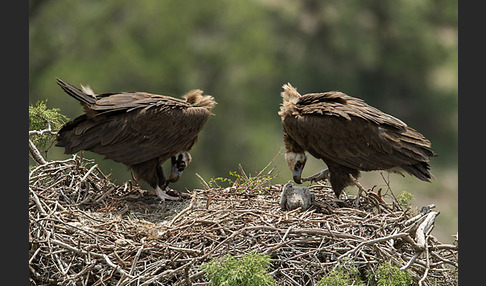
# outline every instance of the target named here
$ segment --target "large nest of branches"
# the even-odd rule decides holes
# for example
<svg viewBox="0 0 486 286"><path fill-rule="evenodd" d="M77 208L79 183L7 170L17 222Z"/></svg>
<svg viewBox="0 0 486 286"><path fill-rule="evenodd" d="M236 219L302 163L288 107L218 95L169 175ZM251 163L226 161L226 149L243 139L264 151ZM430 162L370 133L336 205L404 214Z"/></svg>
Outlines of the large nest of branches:
<svg viewBox="0 0 486 286"><path fill-rule="evenodd" d="M388 262L410 273L417 285L457 285L458 252L456 244L442 244L431 234L438 211L430 206L415 210L402 206L389 191L383 195L378 192L337 201L329 188L323 185L315 185L310 188L316 196L316 202L306 212L299 209L291 211L282 210L279 201L282 185L272 185L267 177L248 178L244 173L228 187L215 187L211 184L192 192L192 199L180 202L157 203L157 199L130 182L116 186L100 171L97 165L75 156L68 160L47 162L32 169L29 178L29 257L30 283L36 285L208 285L200 265L228 254L238 257L251 251L271 255L270 273L280 285L313 285L334 269L351 264L363 275L374 272L381 262Z"/></svg>

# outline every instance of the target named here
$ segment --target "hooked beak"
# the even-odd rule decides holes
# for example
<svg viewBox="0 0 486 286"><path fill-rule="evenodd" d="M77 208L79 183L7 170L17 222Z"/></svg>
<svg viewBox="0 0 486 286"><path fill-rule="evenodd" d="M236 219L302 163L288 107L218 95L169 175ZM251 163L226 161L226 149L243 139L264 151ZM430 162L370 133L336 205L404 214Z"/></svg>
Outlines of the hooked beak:
<svg viewBox="0 0 486 286"><path fill-rule="evenodd" d="M292 174L293 172L293 178L294 182L298 184L302 184L301 177L302 169L301 169L297 171L293 171Z"/></svg>
<svg viewBox="0 0 486 286"><path fill-rule="evenodd" d="M285 154L285 158L289 167L289 168L292 172L294 182L298 184L302 184L301 178L302 172L304 168L306 161L306 157L304 152L298 153L290 152L286 152Z"/></svg>
<svg viewBox="0 0 486 286"><path fill-rule="evenodd" d="M177 159L174 155L171 159L171 173L168 179L169 182L176 182L179 178L184 170L186 166L186 163L181 158Z"/></svg>
<svg viewBox="0 0 486 286"><path fill-rule="evenodd" d="M182 173L182 171L178 171L177 166L178 165L173 165L171 169L171 173L167 181L172 183L177 181Z"/></svg>

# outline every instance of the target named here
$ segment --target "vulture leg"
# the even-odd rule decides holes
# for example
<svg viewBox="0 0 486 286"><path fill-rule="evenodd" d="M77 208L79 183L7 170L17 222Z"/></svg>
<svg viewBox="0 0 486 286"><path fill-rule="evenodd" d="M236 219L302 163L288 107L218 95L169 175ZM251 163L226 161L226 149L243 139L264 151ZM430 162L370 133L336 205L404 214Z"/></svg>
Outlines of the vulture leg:
<svg viewBox="0 0 486 286"><path fill-rule="evenodd" d="M161 200L163 202L166 200L180 200L180 196L172 196L168 194L167 195L167 191L172 191L168 186L169 180L165 179L161 165L158 165L156 169L156 174L158 181L158 183L155 189L157 195Z"/></svg>
<svg viewBox="0 0 486 286"><path fill-rule="evenodd" d="M357 209L359 205L360 199L363 193L367 194L367 192L364 188L357 180L352 174L349 174L349 176L351 180L358 188L358 195L355 202L355 206Z"/></svg>
<svg viewBox="0 0 486 286"><path fill-rule="evenodd" d="M325 169L313 175L308 177L302 178L302 181L311 181L311 183L314 182L328 180L330 179L329 174L329 170L327 169Z"/></svg>
<svg viewBox="0 0 486 286"><path fill-rule="evenodd" d="M137 179L141 179L147 182L154 189L156 194L160 199L163 203L166 199L171 200L177 200L181 198L177 197L172 197L166 193L169 181L165 179L162 167L159 162L158 158L154 158L154 159L134 165L130 166L131 170L136 174Z"/></svg>
<svg viewBox="0 0 486 286"><path fill-rule="evenodd" d="M339 165L337 165L331 162L326 162L329 169L329 180L337 199L343 191L343 189L354 183L352 179L359 177L359 171L352 169Z"/></svg>

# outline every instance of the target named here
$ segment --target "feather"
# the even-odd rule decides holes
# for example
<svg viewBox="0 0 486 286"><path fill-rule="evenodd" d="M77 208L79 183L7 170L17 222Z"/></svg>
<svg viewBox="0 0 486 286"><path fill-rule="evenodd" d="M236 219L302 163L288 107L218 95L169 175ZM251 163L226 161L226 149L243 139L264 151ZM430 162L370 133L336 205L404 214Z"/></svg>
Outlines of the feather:
<svg viewBox="0 0 486 286"><path fill-rule="evenodd" d="M217 104L213 97L209 95L203 96L203 91L198 89L194 90L192 90L187 93L182 97L185 98L187 102L193 106L201 107L205 108L209 111L211 111L213 107Z"/></svg>
<svg viewBox="0 0 486 286"><path fill-rule="evenodd" d="M204 96L202 90L193 90L185 95L186 100L143 92L130 92L95 94L86 87L81 90L59 79L58 83L65 92L85 105L85 114L78 117L66 123L58 132L56 146L65 147L65 153L74 153L84 149L103 155L107 158L124 164L132 168L138 177L144 179L155 188L166 182L160 165L177 153L189 151L197 140L198 135L206 123L216 102L212 96Z"/></svg>
<svg viewBox="0 0 486 286"><path fill-rule="evenodd" d="M284 90L281 94L282 97L284 101L295 103L301 98L301 96L293 86L289 83L282 85L283 90Z"/></svg>
<svg viewBox="0 0 486 286"><path fill-rule="evenodd" d="M355 98L338 91L333 91L321 93L312 93L301 95L289 84L285 84L281 93L283 100L279 113L282 121L284 143L287 152L298 153L308 152L315 157L324 161L328 165L332 187L338 197L345 187L350 184L349 173L355 177L359 175L359 171L390 170L404 171L422 180L429 181L431 177L429 164L430 158L437 155L430 149L430 141L421 134L412 128L407 126L404 122L367 104L361 99Z"/></svg>
<svg viewBox="0 0 486 286"><path fill-rule="evenodd" d="M81 84L81 89L83 93L93 96L95 99L95 94L93 90L89 85L85 85Z"/></svg>
<svg viewBox="0 0 486 286"><path fill-rule="evenodd" d="M58 78L57 77L57 82L60 87L68 94L82 103L87 105L91 105L95 103L96 99L94 95L89 94L85 93L79 89L65 82Z"/></svg>

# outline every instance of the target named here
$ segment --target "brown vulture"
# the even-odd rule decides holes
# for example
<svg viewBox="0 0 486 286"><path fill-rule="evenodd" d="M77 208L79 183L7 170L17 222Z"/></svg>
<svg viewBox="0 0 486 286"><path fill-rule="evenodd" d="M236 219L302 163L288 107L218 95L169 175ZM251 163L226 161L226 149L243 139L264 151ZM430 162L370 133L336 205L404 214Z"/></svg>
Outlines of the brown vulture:
<svg viewBox="0 0 486 286"><path fill-rule="evenodd" d="M88 150L102 155L106 158L125 164L135 173L136 177L145 181L153 187L161 200L170 199L180 199L167 193L168 182L176 182L185 168L191 162L190 150L197 140L198 134L202 129L207 121L216 102L212 96L204 95L202 90L192 90L183 96L184 100L171 97L143 92L129 92L96 94L90 89L83 86L81 90L57 78L58 85L68 94L80 102L84 108L84 114L66 123L58 132L56 146L65 147L65 154L72 154L82 150ZM171 175L165 179L161 164L171 158Z"/></svg>
<svg viewBox="0 0 486 286"><path fill-rule="evenodd" d="M430 149L431 143L421 134L400 120L377 109L367 104L363 100L349 96L341 92L335 91L320 93L299 94L289 82L283 86L282 96L283 100L279 113L282 121L284 143L286 150L285 156L287 163L293 174L294 181L299 184L303 181L315 181L329 179L334 193L338 198L344 188L353 183L353 178L357 179L360 171L385 170L400 173L404 171L424 181L430 181L432 177L429 164L430 157L435 156L434 152ZM312 176L300 179L306 162L306 151L316 158L324 161L328 168Z"/></svg>

